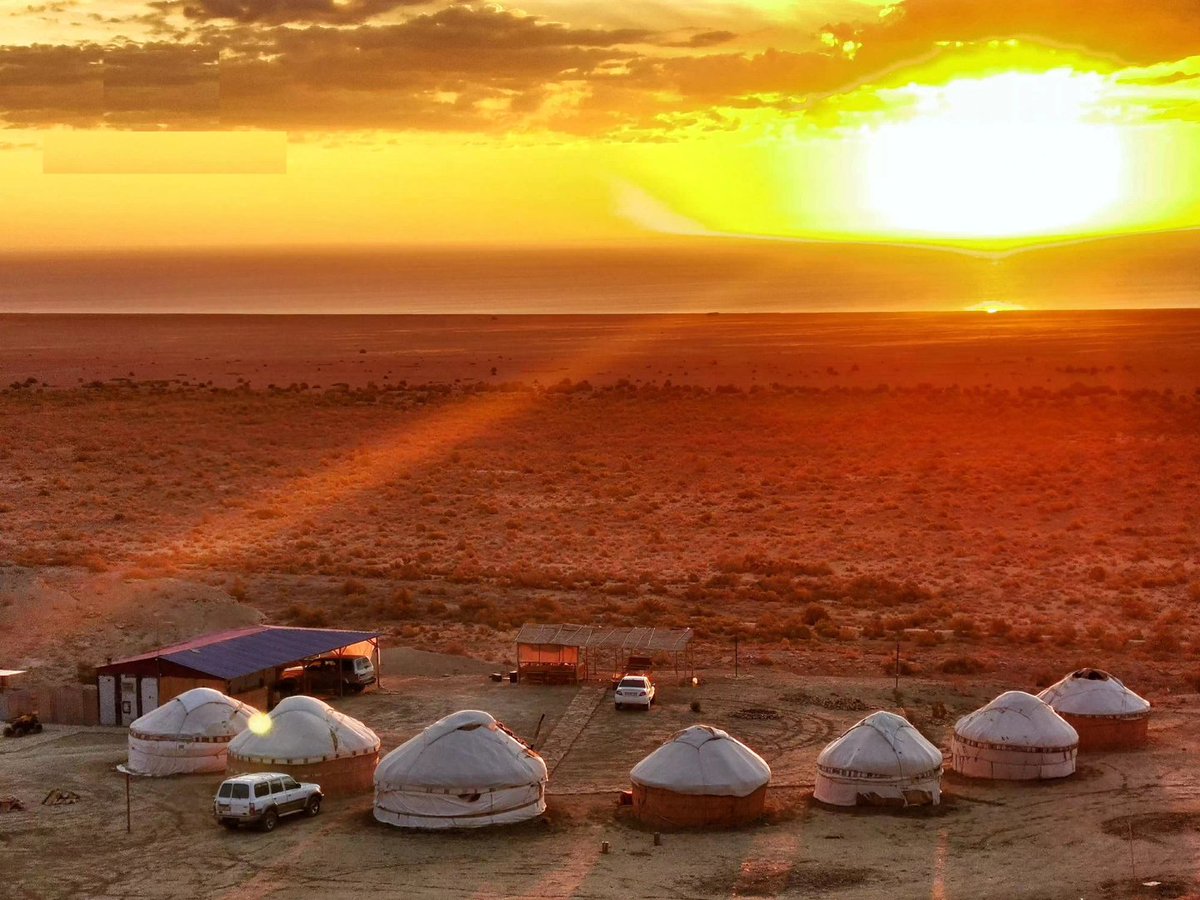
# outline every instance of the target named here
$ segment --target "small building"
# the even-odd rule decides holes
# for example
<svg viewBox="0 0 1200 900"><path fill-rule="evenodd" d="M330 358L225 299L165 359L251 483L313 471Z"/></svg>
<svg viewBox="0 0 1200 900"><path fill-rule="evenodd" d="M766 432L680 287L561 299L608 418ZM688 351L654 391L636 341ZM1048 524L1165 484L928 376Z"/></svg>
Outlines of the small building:
<svg viewBox="0 0 1200 900"><path fill-rule="evenodd" d="M1078 732L1080 751L1130 749L1142 746L1146 743L1151 704L1109 673L1096 668L1085 668L1072 672L1037 696L1048 704Z"/></svg>
<svg viewBox="0 0 1200 900"><path fill-rule="evenodd" d="M904 717L885 711L878 711L862 719L825 748L818 757L814 796L817 801L840 806L890 806L935 805L940 802L940 786L943 768L943 754L932 744Z"/></svg>
<svg viewBox="0 0 1200 900"><path fill-rule="evenodd" d="M317 698L299 695L285 698L270 713L266 722L253 722L230 742L228 749L228 769L239 774L262 772L284 772L300 781L320 784L327 797L371 791L381 743L375 732L361 722L336 710Z"/></svg>
<svg viewBox="0 0 1200 900"><path fill-rule="evenodd" d="M971 777L1004 780L1030 780L1066 777L1075 772L1079 738L1075 729L1039 698L1021 691L1008 691L985 706L963 717L956 723L951 743L952 768L960 774Z"/></svg>
<svg viewBox="0 0 1200 900"><path fill-rule="evenodd" d="M661 653L671 657L676 674L683 670L690 676L693 670L690 647L693 631L689 628L618 627L577 625L525 624L517 636L518 680L536 683L575 683L582 680L605 679L622 672L631 655L647 657Z"/></svg>
<svg viewBox="0 0 1200 900"><path fill-rule="evenodd" d="M379 633L262 625L211 634L128 658L112 661L97 667L100 725L126 725L186 691L206 686L258 709L270 709L277 698L276 685L283 670L317 657L370 656L379 672Z"/></svg>
<svg viewBox="0 0 1200 900"><path fill-rule="evenodd" d="M644 823L658 827L728 827L751 823L762 816L771 772L768 764L750 748L724 731L707 725L694 725L677 733L633 768L630 774L634 814Z"/></svg>

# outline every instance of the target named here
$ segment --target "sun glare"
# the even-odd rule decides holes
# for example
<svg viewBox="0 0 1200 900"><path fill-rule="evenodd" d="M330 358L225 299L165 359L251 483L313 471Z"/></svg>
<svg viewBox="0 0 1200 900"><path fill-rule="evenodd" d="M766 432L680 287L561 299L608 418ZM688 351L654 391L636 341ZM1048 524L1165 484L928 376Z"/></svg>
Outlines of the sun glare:
<svg viewBox="0 0 1200 900"><path fill-rule="evenodd" d="M251 716L247 722L247 726L251 732L257 735L264 735L271 731L272 725L272 720L269 715L259 712Z"/></svg>
<svg viewBox="0 0 1200 900"><path fill-rule="evenodd" d="M953 81L943 86L908 85L895 91L896 100L909 108L909 117L867 131L867 200L883 228L928 237L1006 238L1083 230L1120 197L1123 175L1122 149L1118 128L1094 117L1105 79L1063 70L1038 75L1013 73Z"/></svg>

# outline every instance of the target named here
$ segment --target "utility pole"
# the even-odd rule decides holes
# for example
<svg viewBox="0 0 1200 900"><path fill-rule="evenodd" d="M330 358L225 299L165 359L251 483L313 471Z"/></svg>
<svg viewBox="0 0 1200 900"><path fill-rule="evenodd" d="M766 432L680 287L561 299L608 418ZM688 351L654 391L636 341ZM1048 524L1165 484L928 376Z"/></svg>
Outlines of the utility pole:
<svg viewBox="0 0 1200 900"><path fill-rule="evenodd" d="M895 677L894 690L898 692L898 684L900 673L900 644L897 640L895 650Z"/></svg>
<svg viewBox="0 0 1200 900"><path fill-rule="evenodd" d="M738 678L738 669L739 665L738 648L739 637L735 633L734 640L734 649L735 653L734 657L735 667L735 678Z"/></svg>

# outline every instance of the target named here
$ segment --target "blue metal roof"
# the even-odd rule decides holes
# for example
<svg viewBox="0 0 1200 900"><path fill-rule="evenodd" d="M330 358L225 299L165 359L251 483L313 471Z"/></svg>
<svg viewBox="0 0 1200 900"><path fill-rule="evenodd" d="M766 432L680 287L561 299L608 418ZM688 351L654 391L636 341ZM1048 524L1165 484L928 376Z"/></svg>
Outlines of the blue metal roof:
<svg viewBox="0 0 1200 900"><path fill-rule="evenodd" d="M306 658L340 649L349 645L377 638L379 633L278 626L259 626L207 636L116 662L100 668L119 668L121 664L151 659L160 659L222 679L231 679L253 674L263 670L301 661Z"/></svg>

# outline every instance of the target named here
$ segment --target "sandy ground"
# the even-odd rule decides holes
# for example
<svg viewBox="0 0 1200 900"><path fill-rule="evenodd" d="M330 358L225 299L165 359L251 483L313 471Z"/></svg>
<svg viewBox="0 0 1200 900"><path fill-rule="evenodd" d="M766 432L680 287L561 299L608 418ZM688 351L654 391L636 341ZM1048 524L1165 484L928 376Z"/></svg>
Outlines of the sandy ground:
<svg viewBox="0 0 1200 900"><path fill-rule="evenodd" d="M548 811L542 820L506 829L436 835L395 831L372 821L369 796L330 801L318 820L287 820L272 835L221 830L207 813L217 776L133 781L133 834L125 835L124 779L113 771L125 752L120 730L51 729L39 737L0 741L0 794L15 793L30 807L0 818L0 878L14 897L324 897L362 890L378 896L708 898L742 896L941 898L1068 898L1179 897L1196 890L1196 843L1200 820L1195 771L1197 696L1177 697L1153 719L1150 747L1139 753L1086 755L1076 776L1058 782L1023 785L979 782L946 775L943 807L906 814L831 810L811 801L813 762L822 745L864 714L846 706L894 705L890 682L770 675L711 677L697 689L664 683L661 704L648 714L616 712L603 701L552 775ZM759 749L773 767L773 790L765 823L740 830L665 834L660 847L614 803L633 763L678 728L699 720L725 727ZM551 729L576 690L493 684L480 675L385 678L384 690L341 701L342 708L377 728L388 750L438 716L458 708L483 707L528 737L541 719ZM931 682L904 681L901 696L918 722L935 700L947 703L951 720L1000 688L994 682L958 689ZM50 788L74 790L83 798L72 806L37 805ZM949 724L925 722L923 728L944 745Z"/></svg>

